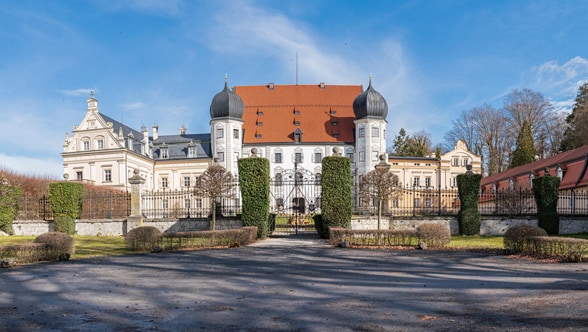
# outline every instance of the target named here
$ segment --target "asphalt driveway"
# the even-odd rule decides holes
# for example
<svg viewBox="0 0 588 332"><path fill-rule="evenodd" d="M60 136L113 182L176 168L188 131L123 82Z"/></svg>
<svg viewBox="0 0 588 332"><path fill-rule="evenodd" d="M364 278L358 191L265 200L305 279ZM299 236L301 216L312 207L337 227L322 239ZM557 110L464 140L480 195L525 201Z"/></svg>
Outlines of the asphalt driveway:
<svg viewBox="0 0 588 332"><path fill-rule="evenodd" d="M588 330L588 264L549 263L478 253L442 251L342 249L330 247L323 240L304 238L281 238L261 241L251 246L236 248L93 258L33 265L0 270L0 330L13 331L506 331L584 331Z"/></svg>

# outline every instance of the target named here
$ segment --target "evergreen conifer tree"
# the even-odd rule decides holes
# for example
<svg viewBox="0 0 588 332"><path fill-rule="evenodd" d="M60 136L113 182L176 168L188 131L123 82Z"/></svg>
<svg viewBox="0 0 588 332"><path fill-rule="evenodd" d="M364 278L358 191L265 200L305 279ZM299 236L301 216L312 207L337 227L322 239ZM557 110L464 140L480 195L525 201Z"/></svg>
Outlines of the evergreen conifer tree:
<svg viewBox="0 0 588 332"><path fill-rule="evenodd" d="M527 121L525 121L522 126L521 130L517 138L517 145L512 157L510 165L511 168L527 164L531 162L535 161L536 150L533 139L531 127Z"/></svg>

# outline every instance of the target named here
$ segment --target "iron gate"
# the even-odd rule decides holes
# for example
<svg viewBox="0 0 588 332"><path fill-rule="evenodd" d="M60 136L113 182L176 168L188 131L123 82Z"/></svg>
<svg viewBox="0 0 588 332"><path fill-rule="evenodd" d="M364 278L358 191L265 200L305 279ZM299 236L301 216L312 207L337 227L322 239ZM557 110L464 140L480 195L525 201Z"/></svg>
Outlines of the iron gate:
<svg viewBox="0 0 588 332"><path fill-rule="evenodd" d="M320 212L321 204L321 173L315 174L307 170L295 168L294 170L287 170L277 174L270 181L270 212L276 215L275 221L270 225L271 235L279 235L316 234L313 217Z"/></svg>

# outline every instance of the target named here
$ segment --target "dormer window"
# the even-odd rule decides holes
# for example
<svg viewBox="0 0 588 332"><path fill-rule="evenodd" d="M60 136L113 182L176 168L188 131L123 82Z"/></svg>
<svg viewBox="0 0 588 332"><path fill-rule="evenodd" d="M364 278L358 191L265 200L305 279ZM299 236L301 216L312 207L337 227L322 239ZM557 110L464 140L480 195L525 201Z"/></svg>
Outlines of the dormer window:
<svg viewBox="0 0 588 332"><path fill-rule="evenodd" d="M296 143L301 143L302 141L302 132L298 127L294 132L293 136L295 144Z"/></svg>
<svg viewBox="0 0 588 332"><path fill-rule="evenodd" d="M90 142L89 140L86 140L82 141L82 150L85 151L89 151L90 149Z"/></svg>
<svg viewBox="0 0 588 332"><path fill-rule="evenodd" d="M556 175L560 180L561 181L563 179L564 171L562 167L558 165L556 168Z"/></svg>
<svg viewBox="0 0 588 332"><path fill-rule="evenodd" d="M195 145L191 144L193 145L188 145L188 158L192 158L196 157L196 149Z"/></svg>
<svg viewBox="0 0 588 332"><path fill-rule="evenodd" d="M160 146L160 159L167 159L169 158L169 154L167 145L163 144L164 145Z"/></svg>

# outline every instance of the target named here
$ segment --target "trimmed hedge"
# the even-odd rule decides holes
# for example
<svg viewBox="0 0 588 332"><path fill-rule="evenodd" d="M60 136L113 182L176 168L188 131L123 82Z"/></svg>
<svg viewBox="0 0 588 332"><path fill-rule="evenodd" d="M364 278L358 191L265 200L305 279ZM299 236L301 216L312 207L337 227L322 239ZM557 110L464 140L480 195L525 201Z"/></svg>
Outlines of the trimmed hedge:
<svg viewBox="0 0 588 332"><path fill-rule="evenodd" d="M419 238L415 230L355 230L339 227L329 227L330 243L333 245L339 245L342 243L346 243L350 246L378 246L383 247L406 246L414 246L418 244Z"/></svg>
<svg viewBox="0 0 588 332"><path fill-rule="evenodd" d="M18 264L24 264L35 263L43 260L48 257L47 250L50 250L50 246L43 243L25 243L21 244L14 244L0 247L0 267L11 267Z"/></svg>
<svg viewBox="0 0 588 332"><path fill-rule="evenodd" d="M312 217L313 219L314 226L316 230L318 235L322 238L329 238L329 231L328 229L325 225L321 214L317 214Z"/></svg>
<svg viewBox="0 0 588 332"><path fill-rule="evenodd" d="M125 240L127 247L133 250L147 252L158 250L165 251L170 251L184 249L189 249L219 247L236 247L255 242L258 232L257 227L244 227L237 229L210 231L200 231L178 232L163 233L157 228L150 226L142 226L133 229L127 233Z"/></svg>
<svg viewBox="0 0 588 332"><path fill-rule="evenodd" d="M269 160L265 158L259 158L254 157L250 158L243 158L238 160L239 179L240 185L242 204L242 220L244 226L252 226L257 227L258 232L257 237L263 239L267 237L269 232L268 222L269 220L270 194L270 173Z"/></svg>
<svg viewBox="0 0 588 332"><path fill-rule="evenodd" d="M38 236L33 242L39 244L44 244L48 246L45 251L45 256L42 260L57 260L62 259L63 255L67 255L67 259L75 255L75 243L73 239L69 234L61 232L48 232Z"/></svg>
<svg viewBox="0 0 588 332"><path fill-rule="evenodd" d="M125 243L128 248L135 251L141 251L148 252L153 250L157 246L159 241L162 234L161 230L155 227L151 226L142 226L131 229L125 236Z"/></svg>
<svg viewBox="0 0 588 332"><path fill-rule="evenodd" d="M351 224L353 199L352 198L351 160L349 158L340 156L330 156L323 158L322 164L322 186L321 211L323 224L326 230L332 227L338 227L349 228Z"/></svg>
<svg viewBox="0 0 588 332"><path fill-rule="evenodd" d="M537 236L528 238L529 245L525 249L524 253L536 256L542 256L561 257L574 262L581 262L588 254L588 240L584 239L547 236Z"/></svg>
<svg viewBox="0 0 588 332"><path fill-rule="evenodd" d="M478 199L480 187L480 183L482 176L481 174L469 174L461 174L457 176L458 193L460 202L460 210L458 214L458 221L459 231L461 235L480 235L481 217L478 207Z"/></svg>
<svg viewBox="0 0 588 332"><path fill-rule="evenodd" d="M12 222L16 217L18 209L18 204L20 200L21 194L21 190L19 187L7 185L1 185L0 200L0 230L10 235L14 234Z"/></svg>
<svg viewBox="0 0 588 332"><path fill-rule="evenodd" d="M533 179L533 190L537 208L538 226L546 230L548 234L559 234L559 226L560 220L559 215L557 212L557 206L558 200L560 179L557 177L547 176L544 176Z"/></svg>
<svg viewBox="0 0 588 332"><path fill-rule="evenodd" d="M547 232L542 228L536 226L528 225L517 225L508 229L505 233L503 238L504 244L504 248L513 253L518 253L527 251L527 247L530 245L528 239L535 236L547 236Z"/></svg>
<svg viewBox="0 0 588 332"><path fill-rule="evenodd" d="M75 220L80 217L82 201L84 193L84 188L81 183L67 182L57 182L49 184L49 190L48 192L52 210L55 221L55 231L71 234L75 234Z"/></svg>
<svg viewBox="0 0 588 332"><path fill-rule="evenodd" d="M450 243L451 239L451 234L449 228L440 224L436 224L428 223L426 224L422 224L418 226L416 232L419 242L423 242L427 244L428 247L445 247Z"/></svg>

